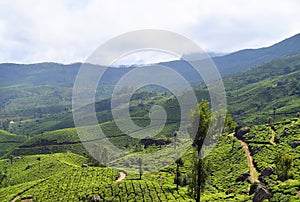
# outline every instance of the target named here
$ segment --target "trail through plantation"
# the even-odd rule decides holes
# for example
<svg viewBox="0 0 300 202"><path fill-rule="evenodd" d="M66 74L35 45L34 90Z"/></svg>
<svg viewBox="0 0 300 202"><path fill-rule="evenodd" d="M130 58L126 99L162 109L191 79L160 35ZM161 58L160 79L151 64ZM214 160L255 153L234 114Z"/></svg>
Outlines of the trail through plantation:
<svg viewBox="0 0 300 202"><path fill-rule="evenodd" d="M116 181L117 182L119 182L123 180L124 178L125 180L126 174L125 173L121 171L122 172L119 172L120 175Z"/></svg>
<svg viewBox="0 0 300 202"><path fill-rule="evenodd" d="M250 180L252 183L257 182L259 182L258 177L259 174L258 173L253 163L253 159L252 157L247 143L239 139L234 136L234 133L230 133L232 134L227 135L238 140L243 148L245 152L245 154L247 158L248 168L249 166L250 172Z"/></svg>
<svg viewBox="0 0 300 202"><path fill-rule="evenodd" d="M21 196L17 196L10 202L16 202L20 197Z"/></svg>
<svg viewBox="0 0 300 202"><path fill-rule="evenodd" d="M276 145L275 140L275 136L276 134L272 127L269 127L270 131L271 129L271 134L270 143L275 146Z"/></svg>
<svg viewBox="0 0 300 202"><path fill-rule="evenodd" d="M247 158L247 162L250 170L250 180L252 183L257 182L259 182L258 177L258 173L253 163L253 159L249 150L248 144L241 140L238 140L241 144L245 152Z"/></svg>

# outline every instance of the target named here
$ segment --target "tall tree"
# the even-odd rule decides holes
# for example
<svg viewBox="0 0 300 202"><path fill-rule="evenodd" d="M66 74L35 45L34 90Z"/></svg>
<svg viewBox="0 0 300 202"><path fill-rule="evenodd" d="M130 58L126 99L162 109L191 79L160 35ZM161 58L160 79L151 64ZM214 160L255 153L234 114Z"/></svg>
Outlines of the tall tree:
<svg viewBox="0 0 300 202"><path fill-rule="evenodd" d="M141 181L143 172L142 167L142 158L138 158L139 172L140 177L139 178Z"/></svg>
<svg viewBox="0 0 300 202"><path fill-rule="evenodd" d="M39 173L40 171L40 165L41 157L37 157L37 159L39 163Z"/></svg>
<svg viewBox="0 0 300 202"><path fill-rule="evenodd" d="M209 102L202 100L197 106L195 110L191 112L191 124L188 131L193 141L193 147L195 151L193 158L193 163L192 174L193 172L192 182L190 187L193 195L196 200L196 202L200 202L201 192L203 192L205 182L208 176L207 171L208 164L206 160L200 158L201 154L201 150L210 125L212 114L209 106Z"/></svg>
<svg viewBox="0 0 300 202"><path fill-rule="evenodd" d="M0 171L0 187L2 187L2 184L3 182L7 177L6 173L2 171Z"/></svg>
<svg viewBox="0 0 300 202"><path fill-rule="evenodd" d="M279 179L283 181L287 180L288 178L289 170L291 169L293 160L291 156L287 154L278 153L275 157L274 161L275 165L275 170L277 174Z"/></svg>
<svg viewBox="0 0 300 202"><path fill-rule="evenodd" d="M179 167L184 165L184 163L182 159L180 158L175 161L176 165L176 175L174 181L174 182L176 185L176 189L177 191L180 183L180 176L181 174L179 170Z"/></svg>
<svg viewBox="0 0 300 202"><path fill-rule="evenodd" d="M11 155L9 157L10 164L12 165L14 157L15 156Z"/></svg>
<svg viewBox="0 0 300 202"><path fill-rule="evenodd" d="M108 153L107 148L104 148L102 152L102 156L101 159L102 157L102 162L105 167L107 166L108 160Z"/></svg>

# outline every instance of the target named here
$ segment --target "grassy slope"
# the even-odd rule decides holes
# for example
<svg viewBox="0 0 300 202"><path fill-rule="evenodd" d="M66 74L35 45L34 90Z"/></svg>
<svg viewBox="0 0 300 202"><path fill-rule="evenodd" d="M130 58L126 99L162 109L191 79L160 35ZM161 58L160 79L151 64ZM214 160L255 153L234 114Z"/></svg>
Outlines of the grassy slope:
<svg viewBox="0 0 300 202"><path fill-rule="evenodd" d="M23 143L26 139L26 137L25 136L12 134L6 131L2 130L0 130L0 156L1 156L12 150L19 145Z"/></svg>
<svg viewBox="0 0 300 202"><path fill-rule="evenodd" d="M224 81L226 88L228 99L228 108L238 122L243 122L255 124L266 123L268 117L272 116L275 108L277 116L273 116L272 118L278 121L285 117L294 117L296 113L300 111L300 102L298 102L300 94L300 54L297 55L284 57L285 58L278 59L266 64L230 78Z"/></svg>
<svg viewBox="0 0 300 202"><path fill-rule="evenodd" d="M274 159L277 152L282 152L291 155L293 158L293 165L288 180L284 182L279 181L275 173L265 179L268 184L267 187L272 192L273 196L270 201L300 201L300 199L297 195L300 188L300 152L299 147L293 149L291 146L292 141L296 140L300 140L300 119L294 119L284 122L279 122L274 124L275 130L276 128L275 135L279 142L275 145L270 144L270 140L272 136L272 132L268 125L257 125L251 127L251 132L246 135L245 142L249 145L251 154L258 173L260 174L262 170L268 166L275 167L274 163ZM251 184L247 182L235 182L236 178L246 172L251 172L247 164L245 154L239 142L234 138L223 135L218 144L213 150L209 157L213 163L211 179L209 180L204 198L210 201L216 200L237 201L247 201L252 199L253 195L248 196L249 189ZM233 189L234 193L226 195L224 191ZM284 130L288 130L288 135L286 136L282 135ZM263 142L258 144L254 142Z"/></svg>
<svg viewBox="0 0 300 202"><path fill-rule="evenodd" d="M5 192L9 197L15 196L15 190L22 192L27 187L37 184L36 186L23 193L22 196L30 196L38 200L49 196L46 201L51 199L60 200L75 200L77 197L84 201L89 199L94 195L98 195L108 200L113 196L122 198L123 200L135 197L140 200L160 197L165 199L179 200L188 199L186 186L180 188L179 192L172 191L175 186L173 182L175 174L175 165L168 166L157 172L145 175L144 180L140 181L134 180L137 176L129 174L126 180L119 184L109 183L105 185L97 183L94 179L99 174L103 175L102 171L96 171L86 172L78 168L78 163L70 162L68 154L54 154L64 160L57 160L56 156L46 155L28 156L19 162L16 160L11 167L8 162L2 160L2 171L5 165L12 170L14 166L24 169L28 164L33 163L34 165L31 169L22 171L10 181L11 185L15 185L14 190L11 186L0 190L0 194ZM273 133L268 125L259 125L251 127L251 132L245 135L245 141L249 146L256 168L259 173L267 166L274 166L274 156L279 151L292 155L294 160L290 175L290 179L284 182L279 181L276 174L266 178L269 190L273 193L272 201L277 201L296 200L298 191L300 187L299 152L299 148L291 149L291 142L300 139L299 133L300 123L300 119L294 119L283 122L274 123L276 143L276 146L269 143ZM224 134L220 139L217 146L214 148L208 158L212 165L211 170L211 176L207 183L205 192L202 198L205 201L251 201L253 196L248 194L251 184L247 182L235 182L236 178L250 170L247 163L245 152L240 143L234 138ZM64 177L52 178L42 182L39 180L47 178L39 172L37 157L40 156L46 161L41 164L43 168L50 168L49 177L52 171L56 173L58 168L65 173ZM188 152L183 158L185 162L185 166L180 169L182 173L181 178L189 177L191 161L190 163L191 152ZM163 176L163 182L158 181L156 176ZM281 135L286 128L288 131L288 136ZM76 162L84 162L84 158L80 157ZM135 193L130 195L130 190L138 190ZM229 190L234 192L230 194L225 194ZM18 183L25 183L24 186L19 186ZM106 176L111 179L111 173ZM71 192L63 192L68 189ZM26 180L29 176L31 180ZM74 176L80 176L78 179ZM159 187L162 182L162 188ZM85 190L79 192L76 190ZM255 142L262 142L258 144Z"/></svg>
<svg viewBox="0 0 300 202"><path fill-rule="evenodd" d="M87 161L85 158L71 153L63 154L59 154L41 155L25 156L20 159L15 159L12 165L5 160L0 161L0 169L7 168L7 173L8 179L3 182L0 189L0 198L4 201L9 201L17 196L22 199L31 198L35 201L90 201L91 197L96 195L100 196L102 200L106 201L122 199L122 200L151 201L190 201L190 199L182 190L174 191L174 185L166 183L161 186L158 180L153 180L153 176L147 176L142 180L136 180L136 176L132 175L127 175L124 181L119 182L115 182L119 175L118 171L107 168L99 168L95 167L81 168L81 164ZM33 165L30 169L25 168L29 165ZM40 161L36 160L40 157Z"/></svg>
<svg viewBox="0 0 300 202"><path fill-rule="evenodd" d="M224 80L225 88L227 95L227 102L229 111L233 116L237 122L244 123L251 123L255 124L266 123L267 119L273 114L275 107L277 116L271 117L279 122L284 117L293 117L300 109L299 99L300 91L300 55L289 56L271 61L271 62L234 76ZM17 121L10 125L10 129L13 133L35 135L42 132L55 130L74 126L72 119L72 115L70 111L66 111L50 115L45 114L38 118L29 119L21 121ZM148 111L153 104L162 104L168 113L170 120L180 120L180 115L177 110L178 102L169 95L165 96L164 95L151 92L138 92L131 101L130 113L132 117L148 118ZM110 104L109 100L104 100L96 103L97 117L100 123L112 120L112 116L110 112ZM199 99L209 99L208 93L203 89L197 89L196 93Z"/></svg>
<svg viewBox="0 0 300 202"><path fill-rule="evenodd" d="M17 148L15 148L10 154L17 155L25 155L41 153L53 153L70 151L82 155L87 154L87 152L83 146L78 136L75 128L67 128L54 131L46 132L35 136L26 141ZM105 135L109 138L111 142L120 148L124 148L130 146L132 147L139 143L140 138L154 135L158 131L152 130L138 131L134 133L135 137L139 138L133 138L129 136L124 136L124 133L117 128L116 124L112 121L100 124L100 126ZM173 123L168 123L164 128L156 137L164 137L172 135L174 131L177 127L177 124ZM138 119L134 121L140 126L147 125L148 120L142 120ZM97 143L97 141L94 142Z"/></svg>

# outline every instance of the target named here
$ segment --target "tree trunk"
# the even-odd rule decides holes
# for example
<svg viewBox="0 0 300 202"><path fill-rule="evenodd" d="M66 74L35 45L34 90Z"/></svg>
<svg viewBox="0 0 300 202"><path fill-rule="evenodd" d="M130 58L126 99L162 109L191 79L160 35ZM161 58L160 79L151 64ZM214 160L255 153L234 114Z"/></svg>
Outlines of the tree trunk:
<svg viewBox="0 0 300 202"><path fill-rule="evenodd" d="M198 177L197 181L197 185L196 185L197 187L196 192L197 190L196 197L196 202L200 202L201 194L201 167L200 163L201 165L200 159L198 159L197 172L197 179Z"/></svg>
<svg viewBox="0 0 300 202"><path fill-rule="evenodd" d="M176 166L177 164L176 171L176 190L178 190L179 186L178 188L179 180L179 166L177 162Z"/></svg>

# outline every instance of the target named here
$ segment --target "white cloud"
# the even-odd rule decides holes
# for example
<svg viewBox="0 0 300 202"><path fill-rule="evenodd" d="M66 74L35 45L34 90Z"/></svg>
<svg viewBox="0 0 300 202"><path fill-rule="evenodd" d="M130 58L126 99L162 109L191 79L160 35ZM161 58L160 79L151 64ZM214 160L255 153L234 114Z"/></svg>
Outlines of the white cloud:
<svg viewBox="0 0 300 202"><path fill-rule="evenodd" d="M193 0L184 1L180 0L171 1L165 0L141 1L137 0L119 1L115 0L107 1L88 0L84 1L60 0L49 0L45 1L31 0L24 1L20 0L13 1L0 1L0 62L23 62L28 63L46 61L62 62L66 63L84 60L98 45L111 38L125 32L140 29L150 28L170 30L186 36L197 42L204 49L215 51L231 51L243 48L266 46L299 32L300 2L296 0L290 0L282 1L278 0L252 1L230 0L205 0L201 1Z"/></svg>

